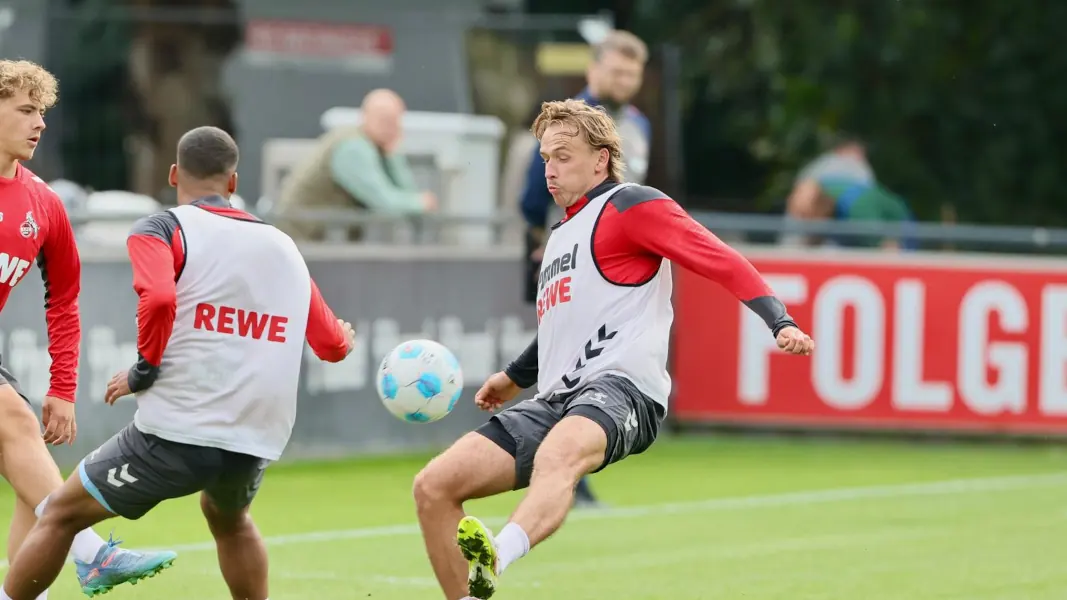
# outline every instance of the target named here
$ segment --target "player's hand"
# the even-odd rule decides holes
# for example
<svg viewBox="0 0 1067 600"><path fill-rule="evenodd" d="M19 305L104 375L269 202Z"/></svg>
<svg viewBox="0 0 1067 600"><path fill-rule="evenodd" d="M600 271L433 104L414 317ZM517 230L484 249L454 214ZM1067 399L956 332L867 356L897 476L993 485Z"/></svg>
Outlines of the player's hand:
<svg viewBox="0 0 1067 600"><path fill-rule="evenodd" d="M475 395L475 403L480 409L491 412L502 405L518 396L522 389L504 372L499 372L491 376L487 380Z"/></svg>
<svg viewBox="0 0 1067 600"><path fill-rule="evenodd" d="M547 243L544 243L531 252L530 259L539 263L543 261L544 254L546 247Z"/></svg>
<svg viewBox="0 0 1067 600"><path fill-rule="evenodd" d="M779 348L785 352L796 355L810 355L814 349L814 341L806 334L796 327L786 327L780 331L777 337L777 344Z"/></svg>
<svg viewBox="0 0 1067 600"><path fill-rule="evenodd" d="M352 352L355 346L355 332L353 327L350 323L345 321L342 319L337 319L338 323L342 328L346 342L347 348L346 356Z"/></svg>
<svg viewBox="0 0 1067 600"><path fill-rule="evenodd" d="M119 398L132 394L128 381L128 371L120 371L114 375L108 384L104 401L109 405L113 405Z"/></svg>
<svg viewBox="0 0 1067 600"><path fill-rule="evenodd" d="M46 444L61 445L65 443L72 444L76 438L76 427L74 403L56 397L46 396L43 401L42 412L42 423L44 427L43 437Z"/></svg>

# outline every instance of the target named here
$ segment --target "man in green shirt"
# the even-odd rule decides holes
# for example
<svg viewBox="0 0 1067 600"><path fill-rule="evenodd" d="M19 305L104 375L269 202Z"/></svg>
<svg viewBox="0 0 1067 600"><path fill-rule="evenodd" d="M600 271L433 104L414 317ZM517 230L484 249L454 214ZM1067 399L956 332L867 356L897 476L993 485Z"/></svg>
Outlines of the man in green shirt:
<svg viewBox="0 0 1067 600"><path fill-rule="evenodd" d="M800 219L819 220L831 219L845 221L912 222L912 216L905 202L902 198L876 182L864 182L846 179L827 178L823 179L807 179L800 182L794 190L788 209L789 216ZM847 235L836 241L839 245L858 247L880 247L888 249L896 249L901 247L898 239L879 236L865 236Z"/></svg>
<svg viewBox="0 0 1067 600"><path fill-rule="evenodd" d="M398 150L402 135L402 119L405 107L401 98L392 90L380 89L369 93L362 102L362 125L334 129L323 135L314 151L301 162L286 179L277 202L278 226L298 240L321 240L324 235L324 226L293 219L291 215L307 208L355 208L388 214L409 215L435 210L438 202L432 193L419 190L406 159ZM349 234L350 239L360 237L355 227Z"/></svg>

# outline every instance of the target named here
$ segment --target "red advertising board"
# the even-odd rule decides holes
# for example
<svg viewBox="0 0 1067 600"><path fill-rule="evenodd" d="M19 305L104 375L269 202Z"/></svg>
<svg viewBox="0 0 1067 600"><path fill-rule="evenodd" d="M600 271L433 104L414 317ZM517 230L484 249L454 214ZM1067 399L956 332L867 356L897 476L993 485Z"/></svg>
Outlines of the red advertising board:
<svg viewBox="0 0 1067 600"><path fill-rule="evenodd" d="M782 355L763 322L717 284L681 270L677 275L673 368L675 396L672 411L680 421L797 425L817 427L995 431L1022 434L1067 434L1067 263L1043 259L804 253L779 251L748 254L797 321L816 341L816 352L809 357Z"/></svg>
<svg viewBox="0 0 1067 600"><path fill-rule="evenodd" d="M253 20L246 24L244 54L246 59L256 64L291 64L303 66L321 66L360 72L387 72L391 67L394 50L393 32L390 28L376 25L286 20Z"/></svg>

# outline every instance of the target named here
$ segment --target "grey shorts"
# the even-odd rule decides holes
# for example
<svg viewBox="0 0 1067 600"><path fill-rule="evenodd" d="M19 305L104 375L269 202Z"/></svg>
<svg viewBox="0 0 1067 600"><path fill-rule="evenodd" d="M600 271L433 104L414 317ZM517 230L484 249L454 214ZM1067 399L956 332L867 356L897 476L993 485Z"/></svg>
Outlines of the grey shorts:
<svg viewBox="0 0 1067 600"><path fill-rule="evenodd" d="M603 428L607 436L607 450L603 464L594 473L629 456L642 453L654 443L666 412L662 406L640 392L633 383L622 377L607 374L575 390L544 400L532 399L521 402L495 415L476 431L493 441L512 455L516 461L516 490L528 487L532 475L535 455L548 432L565 417L578 415L591 419Z"/></svg>
<svg viewBox="0 0 1067 600"><path fill-rule="evenodd" d="M24 399L28 403L30 402L17 380L11 372L0 364L0 385L7 384L11 385L18 395Z"/></svg>
<svg viewBox="0 0 1067 600"><path fill-rule="evenodd" d="M236 512L250 505L260 486L264 472L271 461L260 458L219 449L178 443L141 432L131 423L79 463L78 472L84 488L110 512L131 520L139 519L162 501L185 496L203 491L223 512Z"/></svg>

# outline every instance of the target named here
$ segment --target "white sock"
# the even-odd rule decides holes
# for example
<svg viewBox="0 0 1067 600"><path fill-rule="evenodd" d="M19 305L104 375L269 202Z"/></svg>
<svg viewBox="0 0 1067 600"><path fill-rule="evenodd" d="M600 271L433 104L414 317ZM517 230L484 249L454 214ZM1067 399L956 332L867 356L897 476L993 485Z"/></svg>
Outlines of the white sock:
<svg viewBox="0 0 1067 600"><path fill-rule="evenodd" d="M71 549L71 555L76 559L82 562L89 563L93 562L101 548L106 545L106 541L91 528L87 528L78 533L75 537Z"/></svg>
<svg viewBox="0 0 1067 600"><path fill-rule="evenodd" d="M47 497L43 500L42 500L40 504L35 507L34 511L37 518L40 518L43 513L45 507L49 501L49 497L45 496Z"/></svg>
<svg viewBox="0 0 1067 600"><path fill-rule="evenodd" d="M531 548L528 536L520 526L514 523L508 523L495 538L498 556L498 574L502 573L512 563L527 554Z"/></svg>
<svg viewBox="0 0 1067 600"><path fill-rule="evenodd" d="M36 599L37 600L47 600L48 592L48 590L46 590L40 594Z"/></svg>
<svg viewBox="0 0 1067 600"><path fill-rule="evenodd" d="M90 563L95 559L98 552L106 543L93 529L87 528L76 535L73 542L71 550L71 555L76 559L82 562ZM47 496L35 509L36 516L40 518L48 501ZM43 596L37 600L45 600ZM0 600L5 600L1 595Z"/></svg>

